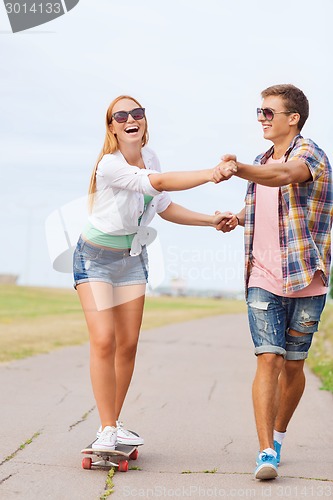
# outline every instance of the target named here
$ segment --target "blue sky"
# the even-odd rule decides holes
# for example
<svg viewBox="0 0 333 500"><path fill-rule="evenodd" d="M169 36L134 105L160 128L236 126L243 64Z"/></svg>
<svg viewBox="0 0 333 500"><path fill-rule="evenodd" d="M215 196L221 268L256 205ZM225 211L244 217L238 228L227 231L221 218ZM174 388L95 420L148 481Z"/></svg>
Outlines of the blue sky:
<svg viewBox="0 0 333 500"><path fill-rule="evenodd" d="M146 108L150 133L150 146L157 152L164 170L187 170L214 166L222 154L234 151L242 161L251 163L256 155L271 145L264 141L255 117L255 109L260 103L260 90L275 83L292 83L303 89L310 101L310 117L302 133L314 140L332 157L332 128L330 124L333 108L330 88L332 79L332 50L331 23L333 8L332 0L298 0L277 2L236 0L169 0L165 2L153 0L100 0L96 2L80 0L79 4L65 16L26 32L11 34L3 3L0 7L1 97L0 218L2 229L1 273L8 272L20 275L20 284L71 286L71 274L56 273L52 268L45 235L45 222L53 211L85 195L90 174L104 138L104 113L110 101L119 94L128 93L138 98ZM224 235L209 228L187 228L167 223L156 217L152 225L157 229L167 283L174 277L182 277L190 287L242 290L243 230ZM216 209L237 211L242 207L246 183L238 178L218 186L206 185L191 191L172 194L174 201L200 212L213 213Z"/></svg>

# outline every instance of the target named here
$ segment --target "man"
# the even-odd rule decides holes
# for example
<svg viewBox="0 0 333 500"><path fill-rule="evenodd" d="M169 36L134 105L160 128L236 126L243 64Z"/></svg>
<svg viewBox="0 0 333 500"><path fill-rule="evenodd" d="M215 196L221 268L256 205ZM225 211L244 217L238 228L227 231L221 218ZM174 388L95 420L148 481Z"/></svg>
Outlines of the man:
<svg viewBox="0 0 333 500"><path fill-rule="evenodd" d="M277 476L281 446L290 420L301 398L305 387L304 364L325 303L330 269L330 236L332 224L332 172L327 156L314 142L301 136L300 132L309 114L308 100L300 89L288 84L269 87L262 92L262 107L257 109L257 117L262 126L264 138L271 141L273 145L267 152L258 156L253 165L240 164L234 155L225 155L224 161L234 160L238 170L236 176L249 180L244 208L233 219L225 220L219 226L225 232L232 230L238 224L245 227L245 273L249 323L257 357L257 369L253 384L253 403L260 450L256 464L255 479L271 479ZM221 170L226 167L223 161L220 165Z"/></svg>

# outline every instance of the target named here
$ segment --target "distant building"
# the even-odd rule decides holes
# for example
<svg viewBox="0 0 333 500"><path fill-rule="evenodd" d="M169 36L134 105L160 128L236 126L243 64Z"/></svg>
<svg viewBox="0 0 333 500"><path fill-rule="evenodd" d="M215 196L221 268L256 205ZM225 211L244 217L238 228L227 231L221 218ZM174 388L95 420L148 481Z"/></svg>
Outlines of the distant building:
<svg viewBox="0 0 333 500"><path fill-rule="evenodd" d="M199 289L183 287L178 286L174 287L172 282L170 285L163 286L156 288L150 292L150 295L165 296L177 296L196 297L218 299L244 300L244 292L235 290L211 289Z"/></svg>
<svg viewBox="0 0 333 500"><path fill-rule="evenodd" d="M186 296L187 287L186 285L186 281L180 278L173 278L171 281L171 285L172 295L181 296Z"/></svg>
<svg viewBox="0 0 333 500"><path fill-rule="evenodd" d="M18 275L8 274L0 274L0 284L7 284L16 285L19 277Z"/></svg>

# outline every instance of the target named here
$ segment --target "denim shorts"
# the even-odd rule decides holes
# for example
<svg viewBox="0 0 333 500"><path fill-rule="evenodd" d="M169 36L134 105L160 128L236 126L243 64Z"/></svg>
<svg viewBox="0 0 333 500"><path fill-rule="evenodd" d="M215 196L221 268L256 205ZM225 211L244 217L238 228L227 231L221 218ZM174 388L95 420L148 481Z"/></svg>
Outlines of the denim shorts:
<svg viewBox="0 0 333 500"><path fill-rule="evenodd" d="M78 284L92 281L109 283L115 287L137 284L146 284L148 280L148 256L146 247L144 246L140 255L134 256L130 256L129 249L116 249L98 246L87 241L80 237L74 252L73 261L74 287L75 289Z"/></svg>
<svg viewBox="0 0 333 500"><path fill-rule="evenodd" d="M255 347L255 354L271 353L281 355L288 360L303 360L307 358L313 335L318 329L321 314L325 305L326 295L313 296L309 297L291 298L278 296L263 289L255 287L249 287L247 300L249 324L253 342ZM290 329L305 334L301 336L294 336L289 334Z"/></svg>

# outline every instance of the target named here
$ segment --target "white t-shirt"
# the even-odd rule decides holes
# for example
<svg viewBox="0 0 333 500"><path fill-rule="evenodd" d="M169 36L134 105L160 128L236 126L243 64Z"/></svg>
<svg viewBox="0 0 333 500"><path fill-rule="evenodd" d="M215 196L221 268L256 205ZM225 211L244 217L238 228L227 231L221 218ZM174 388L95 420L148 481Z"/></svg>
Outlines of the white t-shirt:
<svg viewBox="0 0 333 500"><path fill-rule="evenodd" d="M96 228L105 233L123 235L137 233L133 241L131 254L136 255L141 252L140 237L143 233L143 228L148 226L155 214L163 212L171 204L171 199L168 193L158 191L151 185L148 175L161 173L159 161L155 153L145 145L142 149L142 157L146 168L142 170L138 167L129 165L120 151L104 155L98 165L96 176L96 190L93 209L88 221ZM154 196L153 200L149 203L146 211L144 211L144 194ZM142 216L140 226L138 226L138 219Z"/></svg>

